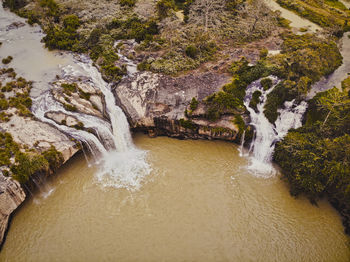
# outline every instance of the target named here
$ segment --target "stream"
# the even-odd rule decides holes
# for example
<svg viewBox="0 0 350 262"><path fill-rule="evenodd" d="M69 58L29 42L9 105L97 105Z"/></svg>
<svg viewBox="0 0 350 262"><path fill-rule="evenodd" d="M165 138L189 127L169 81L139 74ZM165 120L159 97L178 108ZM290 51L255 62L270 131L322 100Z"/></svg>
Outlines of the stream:
<svg viewBox="0 0 350 262"><path fill-rule="evenodd" d="M245 102L248 106L253 91L261 90L263 94L257 112L247 106L251 113L256 132L252 148L243 154L239 152L239 146L227 142L211 141L183 141L162 137L152 139L140 134L132 136L125 115L115 102L109 86L104 80L88 58L65 53L47 51L40 41L43 35L40 28L26 25L8 31L8 26L14 22L25 21L0 7L0 41L4 42L0 50L0 58L10 55L15 57L11 65L19 74L34 82L33 94L33 113L41 120L49 123L83 142L93 155L94 164L87 163L82 153L75 156L59 170L58 174L50 178L47 185L22 205L13 218L6 241L0 254L0 261L257 261L348 261L350 254L350 239L343 232L340 216L326 201L320 201L319 207L313 206L304 198L295 199L290 196L287 184L281 180L278 169L272 166L271 157L275 142L286 134L289 128L300 126L302 114L306 109L306 103L296 104L292 101L287 101L275 126L265 122L262 110L268 91L262 91L259 81L252 83L248 88ZM111 124L92 116L65 111L49 94L50 84L56 75L69 74L85 76L105 95L107 111L111 119ZM87 126L93 127L102 136L98 138L89 132L66 128L52 122L44 116L48 110L65 112L77 117ZM130 75L135 73L135 66L127 60ZM275 84L280 80L272 77Z"/></svg>

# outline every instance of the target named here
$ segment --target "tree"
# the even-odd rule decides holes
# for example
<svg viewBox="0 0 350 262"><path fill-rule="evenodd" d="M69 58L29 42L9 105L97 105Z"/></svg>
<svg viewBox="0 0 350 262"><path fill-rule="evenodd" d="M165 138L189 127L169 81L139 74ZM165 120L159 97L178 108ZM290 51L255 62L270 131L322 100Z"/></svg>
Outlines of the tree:
<svg viewBox="0 0 350 262"><path fill-rule="evenodd" d="M225 0L197 0L192 3L192 4L190 8L190 22L204 26L205 31L207 31L209 27L210 28L217 27L220 23L220 15L224 11L226 2Z"/></svg>

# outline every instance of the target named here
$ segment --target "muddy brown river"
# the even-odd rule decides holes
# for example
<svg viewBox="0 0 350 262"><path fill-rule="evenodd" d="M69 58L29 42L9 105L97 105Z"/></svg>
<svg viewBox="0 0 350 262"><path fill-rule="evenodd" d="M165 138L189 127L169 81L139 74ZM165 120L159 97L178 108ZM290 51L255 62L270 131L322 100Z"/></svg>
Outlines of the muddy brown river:
<svg viewBox="0 0 350 262"><path fill-rule="evenodd" d="M103 187L95 178L96 169L88 167L82 155L76 157L65 166L52 180L44 191L25 203L15 215L0 257L0 261L261 261L349 261L350 254L348 237L344 234L340 218L334 209L326 202L320 202L318 207L313 206L305 199L294 199L288 192L288 186L277 176L267 179L255 177L246 171L247 160L239 156L238 147L230 143L206 141L183 141L161 137L153 139L138 134L134 139L137 146L148 151L148 160L153 170L140 189L136 191Z"/></svg>

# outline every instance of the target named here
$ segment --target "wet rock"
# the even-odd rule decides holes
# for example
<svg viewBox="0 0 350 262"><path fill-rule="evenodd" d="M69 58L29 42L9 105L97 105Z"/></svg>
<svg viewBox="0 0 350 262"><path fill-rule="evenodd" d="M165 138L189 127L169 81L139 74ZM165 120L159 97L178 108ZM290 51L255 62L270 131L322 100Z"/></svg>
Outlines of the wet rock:
<svg viewBox="0 0 350 262"><path fill-rule="evenodd" d="M73 92L71 91L65 92L60 84L67 83L66 80L62 80L55 83L53 88L52 93L55 99L63 105L70 105L70 110L76 111L85 114L87 114L103 118L103 114L104 110L102 99L99 91L95 89L95 87L87 83L79 82L71 79L71 82L67 82L71 84L77 84L77 89Z"/></svg>
<svg viewBox="0 0 350 262"><path fill-rule="evenodd" d="M58 112L49 112L45 114L45 118L46 117L53 120L54 121L58 124L62 124L67 126L69 127L73 127L79 124L79 122L76 118L72 116L66 115L64 113Z"/></svg>
<svg viewBox="0 0 350 262"><path fill-rule="evenodd" d="M17 21L19 22L14 22L6 27L6 31L8 31L20 28L21 27L25 26L25 23L21 22Z"/></svg>

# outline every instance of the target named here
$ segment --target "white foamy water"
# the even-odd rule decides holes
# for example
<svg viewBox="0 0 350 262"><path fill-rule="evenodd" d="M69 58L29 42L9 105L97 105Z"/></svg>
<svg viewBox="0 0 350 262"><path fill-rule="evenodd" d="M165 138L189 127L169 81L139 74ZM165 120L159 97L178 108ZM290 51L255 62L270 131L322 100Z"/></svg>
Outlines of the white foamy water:
<svg viewBox="0 0 350 262"><path fill-rule="evenodd" d="M273 176L276 172L272 164L272 158L276 143L284 137L291 128L297 128L302 126L302 118L307 108L307 103L303 101L299 104L296 104L294 100L285 102L284 108L278 110L279 116L274 125L269 122L264 113L264 107L267 99L267 95L272 91L279 81L276 77L270 77L273 81L273 87L266 91L262 87L259 79L248 86L244 103L250 114L251 121L250 124L255 127L255 133L249 150L245 155L249 157L249 161L248 170L256 176L267 178ZM257 106L257 113L253 108L249 107L249 104L255 91L260 91L262 94L260 98L260 102Z"/></svg>
<svg viewBox="0 0 350 262"><path fill-rule="evenodd" d="M109 116L111 124L110 135L114 145L112 150L108 148L106 150L98 162L99 167L96 176L97 182L106 187L125 188L133 190L138 189L146 176L152 171L146 160L146 152L138 149L134 146L130 132L127 119L121 108L116 105L115 99L111 89L111 85L105 82L97 68L92 65L92 61L87 58L82 56L77 64L79 66L78 69L71 67L65 69L66 74L68 73L77 76L81 75L90 77L92 82L97 89L101 90L104 96L106 106L106 110ZM99 126L97 122L95 126Z"/></svg>
<svg viewBox="0 0 350 262"><path fill-rule="evenodd" d="M127 119L121 108L116 105L115 99L111 89L111 85L105 82L97 69L93 66L91 61L88 60L83 62L78 63L81 67L91 78L95 86L103 93L105 100L107 113L108 113L111 123L115 149L110 151L102 157L96 176L97 181L104 186L119 188L127 188L133 190L138 189L144 179L151 171L151 169L146 160L146 151L139 150L134 146L130 132ZM136 71L128 71L128 74L132 74ZM131 63L130 59L127 63Z"/></svg>

